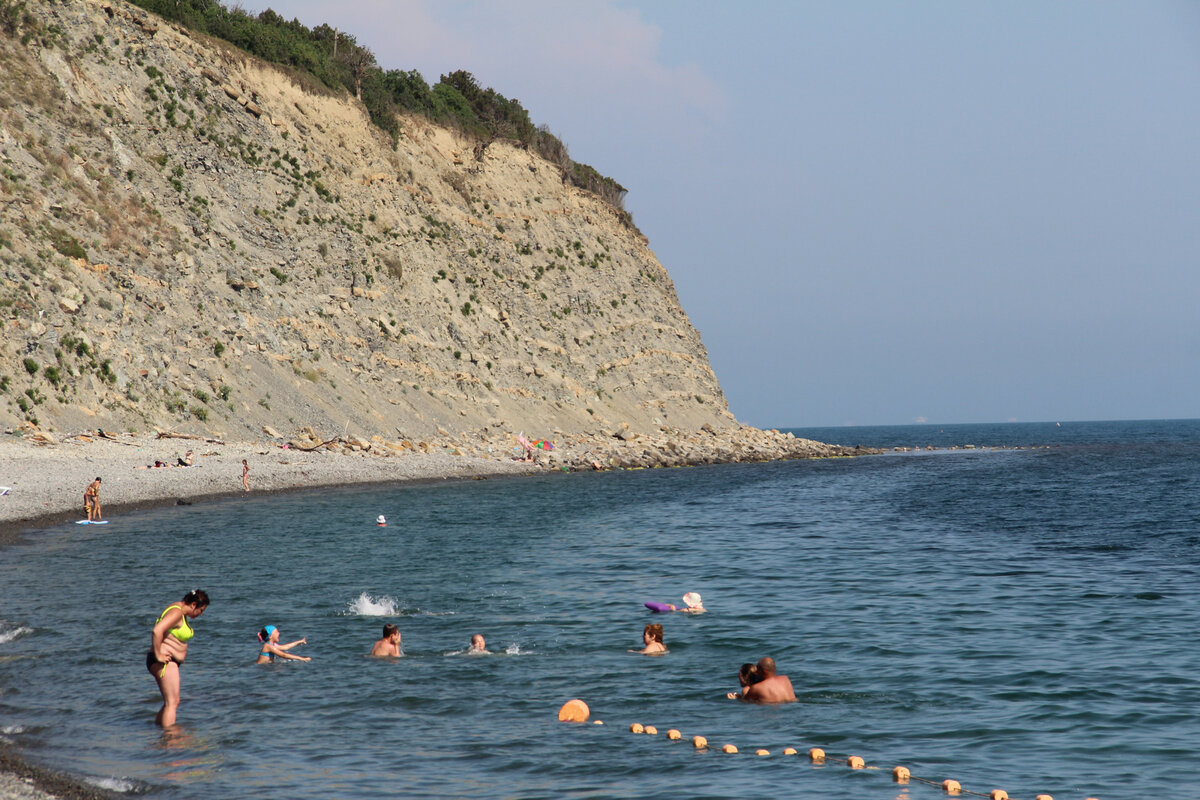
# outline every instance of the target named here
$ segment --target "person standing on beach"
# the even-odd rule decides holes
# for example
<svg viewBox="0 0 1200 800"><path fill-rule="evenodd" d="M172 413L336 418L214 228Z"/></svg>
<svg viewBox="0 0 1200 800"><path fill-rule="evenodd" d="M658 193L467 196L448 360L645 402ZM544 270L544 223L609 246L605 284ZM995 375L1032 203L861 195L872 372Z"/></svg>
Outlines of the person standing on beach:
<svg viewBox="0 0 1200 800"><path fill-rule="evenodd" d="M249 492L250 490L248 480L248 476L250 469L247 460L243 458L242 464L243 468L242 475L242 480L244 491Z"/></svg>
<svg viewBox="0 0 1200 800"><path fill-rule="evenodd" d="M146 668L154 676L163 698L163 705L156 716L156 723L165 729L175 724L177 710L180 700L180 668L187 655L188 644L195 634L187 620L198 618L208 606L209 598L205 591L196 589L186 594L182 601L168 605L160 615L153 629L151 647L146 656Z"/></svg>
<svg viewBox="0 0 1200 800"><path fill-rule="evenodd" d="M101 483L101 479L98 475L93 482L86 489L84 495L84 508L88 521L99 521L103 518L99 498L99 492Z"/></svg>

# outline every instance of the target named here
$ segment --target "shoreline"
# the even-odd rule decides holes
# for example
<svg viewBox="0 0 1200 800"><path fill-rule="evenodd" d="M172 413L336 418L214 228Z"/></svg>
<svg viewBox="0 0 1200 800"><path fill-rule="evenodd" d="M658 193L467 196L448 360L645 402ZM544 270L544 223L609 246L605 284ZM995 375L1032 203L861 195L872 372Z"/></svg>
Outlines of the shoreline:
<svg viewBox="0 0 1200 800"><path fill-rule="evenodd" d="M0 486L11 488L0 499L0 552L28 542L40 530L81 519L83 490L97 475L103 479L100 495L104 519L130 512L247 496L241 485L241 459L250 463L251 495L273 495L328 489L531 476L562 471L583 471L856 456L883 452L875 449L834 446L751 428L690 432L664 431L655 437L619 430L610 435L561 436L554 449L522 449L513 436L465 440L447 436L435 442L362 440L352 437L319 443L314 437L251 442L227 442L195 436L85 432L59 437L44 433L0 436ZM0 736L0 800L111 800L122 796L87 782L84 778L34 763L18 744ZM155 460L173 463L191 449L194 466L152 467Z"/></svg>

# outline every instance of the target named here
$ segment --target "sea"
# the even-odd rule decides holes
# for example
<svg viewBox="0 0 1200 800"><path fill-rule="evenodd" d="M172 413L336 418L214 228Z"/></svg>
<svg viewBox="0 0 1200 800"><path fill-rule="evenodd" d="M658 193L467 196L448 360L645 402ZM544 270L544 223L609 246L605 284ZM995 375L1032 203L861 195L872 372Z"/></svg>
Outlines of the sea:
<svg viewBox="0 0 1200 800"><path fill-rule="evenodd" d="M160 798L813 798L819 800L935 800L947 778L982 796L1001 788L1013 798L1194 800L1200 783L1200 420L793 429L796 436L890 450L866 457L407 484L242 497L127 513L112 512L109 526L54 525L0 551L0 735L28 758L119 794ZM211 595L183 669L179 726L165 733L152 722L161 700L143 661L157 614L195 587ZM759 707L729 699L740 665L770 655L795 687L797 703ZM254 666L260 628L271 623L311 661ZM400 627L404 657L374 660L365 655L387 622ZM689 590L702 594L706 614L652 614L645 602L677 603ZM634 653L647 623L663 623L668 654L654 657ZM574 697L591 707L588 723L559 723L557 710ZM485 635L490 655L467 654L474 633ZM912 771L910 784L893 782L897 764ZM631 733L633 723L656 727L657 735Z"/></svg>

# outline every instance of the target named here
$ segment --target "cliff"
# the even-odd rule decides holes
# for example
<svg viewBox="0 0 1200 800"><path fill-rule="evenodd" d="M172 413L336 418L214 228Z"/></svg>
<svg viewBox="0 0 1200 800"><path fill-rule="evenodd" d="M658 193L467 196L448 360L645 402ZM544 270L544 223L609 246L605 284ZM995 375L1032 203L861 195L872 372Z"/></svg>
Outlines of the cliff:
<svg viewBox="0 0 1200 800"><path fill-rule="evenodd" d="M670 277L623 211L564 181L561 168L503 140L483 144L415 117L402 118L398 143L370 124L362 104L116 0L0 4L0 356L0 425L13 433L36 431L46 439L94 429L250 440L266 437L310 447L337 437L337 446L383 454L438 447L489 457L511 451L517 431L569 445L551 461L568 466L654 465L854 453L740 425L731 414L698 333L681 307Z"/></svg>
<svg viewBox="0 0 1200 800"><path fill-rule="evenodd" d="M216 435L258 434L263 426L414 436L488 429L578 432L625 425L641 430L735 426L700 338L678 301L672 281L641 235L611 205L564 183L558 168L504 141L482 146L416 118L405 118L397 147L371 125L357 100L303 88L301 80L120 2L35 3L0 39L0 208L0 311L5 329L0 354L0 425L34 421L43 428L184 429Z"/></svg>

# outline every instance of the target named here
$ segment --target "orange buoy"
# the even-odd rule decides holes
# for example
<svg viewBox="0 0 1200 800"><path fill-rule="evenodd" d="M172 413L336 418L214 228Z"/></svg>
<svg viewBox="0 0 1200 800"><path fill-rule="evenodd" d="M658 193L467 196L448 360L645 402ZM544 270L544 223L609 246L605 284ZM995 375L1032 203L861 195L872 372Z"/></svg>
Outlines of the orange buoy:
<svg viewBox="0 0 1200 800"><path fill-rule="evenodd" d="M643 732L648 735L657 735L658 732L656 726L644 726Z"/></svg>
<svg viewBox="0 0 1200 800"><path fill-rule="evenodd" d="M674 740L678 740L682 738L681 732L676 729L669 729L666 735L668 739Z"/></svg>
<svg viewBox="0 0 1200 800"><path fill-rule="evenodd" d="M864 767L865 761L861 757L852 755L847 758L847 765L853 769L860 769Z"/></svg>
<svg viewBox="0 0 1200 800"><path fill-rule="evenodd" d="M993 789L989 795L990 800L1009 800L1009 795L1005 790L999 789Z"/></svg>
<svg viewBox="0 0 1200 800"><path fill-rule="evenodd" d="M733 754L738 753L738 749L735 745L731 744L725 744L722 748L723 752Z"/></svg>
<svg viewBox="0 0 1200 800"><path fill-rule="evenodd" d="M911 772L907 767L901 766L894 767L892 772L894 781L903 784L907 784L911 776Z"/></svg>
<svg viewBox="0 0 1200 800"><path fill-rule="evenodd" d="M812 762L819 763L823 763L826 755L824 750L817 747L809 749L809 755Z"/></svg>
<svg viewBox="0 0 1200 800"><path fill-rule="evenodd" d="M586 721L590 715L590 710L586 703L579 699L572 699L563 705L558 712L558 721L582 722Z"/></svg>
<svg viewBox="0 0 1200 800"><path fill-rule="evenodd" d="M644 733L644 726L639 723L632 723L630 726L630 731L635 734L640 734Z"/></svg>
<svg viewBox="0 0 1200 800"><path fill-rule="evenodd" d="M1052 796L1048 794L1040 794L1035 796L1035 800L1053 800Z"/></svg>
<svg viewBox="0 0 1200 800"><path fill-rule="evenodd" d="M756 755L761 756L769 756L770 754L769 750L760 748L756 750Z"/></svg>
<svg viewBox="0 0 1200 800"><path fill-rule="evenodd" d="M797 755L797 750L792 747L788 747L783 750L783 755Z"/></svg>
<svg viewBox="0 0 1200 800"><path fill-rule="evenodd" d="M603 721L599 720L592 721L594 725L602 725L604 724Z"/></svg>
<svg viewBox="0 0 1200 800"><path fill-rule="evenodd" d="M692 743L696 749L702 749L707 747L708 743L706 738L698 735L693 737Z"/></svg>
<svg viewBox="0 0 1200 800"><path fill-rule="evenodd" d="M953 795L957 795L961 793L961 785L958 781L951 779L947 779L943 781L942 786L943 790L948 794Z"/></svg>

